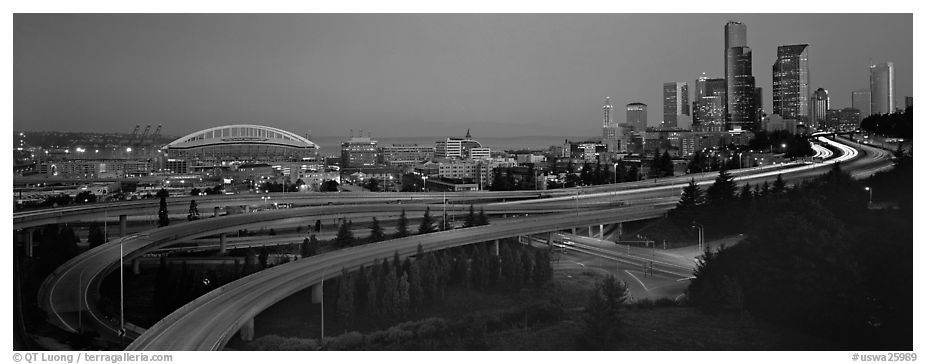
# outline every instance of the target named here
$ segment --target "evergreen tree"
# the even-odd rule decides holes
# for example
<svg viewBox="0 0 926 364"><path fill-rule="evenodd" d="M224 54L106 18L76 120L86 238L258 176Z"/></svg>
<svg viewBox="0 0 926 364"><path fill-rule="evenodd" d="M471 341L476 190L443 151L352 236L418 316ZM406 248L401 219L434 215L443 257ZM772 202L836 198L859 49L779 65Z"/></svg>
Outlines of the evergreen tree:
<svg viewBox="0 0 926 364"><path fill-rule="evenodd" d="M259 259L259 266L261 270L266 268L268 267L269 253L268 249L266 247L262 247L260 248Z"/></svg>
<svg viewBox="0 0 926 364"><path fill-rule="evenodd" d="M489 283L488 260L486 255L488 254L484 249L482 244L475 246L472 252L471 267L470 265L471 272L470 276L473 288L483 290L488 287Z"/></svg>
<svg viewBox="0 0 926 364"><path fill-rule="evenodd" d="M479 226L488 225L489 223L488 219L485 213L484 208L481 208L479 213L475 221L476 226Z"/></svg>
<svg viewBox="0 0 926 364"><path fill-rule="evenodd" d="M199 213L196 201L195 200L191 200L188 215L188 221L191 221L199 219Z"/></svg>
<svg viewBox="0 0 926 364"><path fill-rule="evenodd" d="M602 282L598 283L592 292L585 308L585 330L579 338L579 345L585 349L607 349L619 337L622 326L622 306L626 297L627 287L624 282L617 280L610 274Z"/></svg>
<svg viewBox="0 0 926 364"><path fill-rule="evenodd" d="M463 227L466 228L476 226L476 216L474 210L474 208L472 204L470 204L469 211L467 215L465 216L464 221Z"/></svg>
<svg viewBox="0 0 926 364"><path fill-rule="evenodd" d="M314 234L310 234L310 238L305 238L302 243L300 248L302 257L305 258L316 255L317 253L317 248L318 242Z"/></svg>
<svg viewBox="0 0 926 364"><path fill-rule="evenodd" d="M406 215L405 210L403 209L398 220L397 225L397 230L395 234L394 233L394 238L400 238L405 237L410 235L408 231L408 221Z"/></svg>
<svg viewBox="0 0 926 364"><path fill-rule="evenodd" d="M719 174L712 185L708 188L706 194L708 204L715 205L724 204L731 201L735 198L736 190L736 185L732 178L725 168L722 168L719 172Z"/></svg>
<svg viewBox="0 0 926 364"><path fill-rule="evenodd" d="M410 285L407 274L403 272L399 278L396 287L396 313L398 318L402 319L406 318L411 306L410 289Z"/></svg>
<svg viewBox="0 0 926 364"><path fill-rule="evenodd" d="M370 242L373 243L385 240L386 238L382 228L379 222L376 217L373 217L373 220L371 229Z"/></svg>
<svg viewBox="0 0 926 364"><path fill-rule="evenodd" d="M394 318L399 317L400 311L399 307L398 286L398 279L397 274L394 270L390 269L383 278L382 289L382 300L381 298L383 312L387 318Z"/></svg>
<svg viewBox="0 0 926 364"><path fill-rule="evenodd" d="M87 242L90 243L90 247L93 248L98 246L105 242L104 234L98 223L93 223L90 227Z"/></svg>
<svg viewBox="0 0 926 364"><path fill-rule="evenodd" d="M749 183L746 183L741 189L738 196L739 196L740 200L747 204L753 199L752 189Z"/></svg>
<svg viewBox="0 0 926 364"><path fill-rule="evenodd" d="M648 174L652 178L656 178L660 177L663 170L662 165L662 160L660 156L660 151L658 147L657 147L653 155L653 158L650 164L650 168Z"/></svg>
<svg viewBox="0 0 926 364"><path fill-rule="evenodd" d="M661 168L661 173L659 174L663 177L670 177L674 175L674 165L670 156L667 149L661 156L659 164Z"/></svg>
<svg viewBox="0 0 926 364"><path fill-rule="evenodd" d="M378 270L378 264L374 263L372 271L374 272L368 277L366 291L366 312L368 318L375 320L379 317L382 311L382 303L380 295L380 286L381 288L383 278L376 273Z"/></svg>
<svg viewBox="0 0 926 364"><path fill-rule="evenodd" d="M410 312L417 312L423 303L423 292L421 272L419 265L419 259L412 262L407 257L405 261L408 266L407 274L408 272L408 284L409 306Z"/></svg>
<svg viewBox="0 0 926 364"><path fill-rule="evenodd" d="M168 226L170 222L168 214L166 198L166 190L160 190L165 192L163 196L159 191L158 195L160 195L160 203L158 213L158 227Z"/></svg>
<svg viewBox="0 0 926 364"><path fill-rule="evenodd" d="M534 255L534 267L533 281L536 287L539 288L551 281L553 276L553 271L550 262L549 249L538 249Z"/></svg>
<svg viewBox="0 0 926 364"><path fill-rule="evenodd" d="M338 233L335 239L336 246L339 248L344 248L349 247L354 245L354 237L352 233L349 221L343 221L340 226Z"/></svg>
<svg viewBox="0 0 926 364"><path fill-rule="evenodd" d="M774 194L780 194L786 191L786 186L782 178L782 174L778 174L778 175L772 186L771 192Z"/></svg>
<svg viewBox="0 0 926 364"><path fill-rule="evenodd" d="M676 207L681 210L690 210L704 203L704 196L699 186L695 183L693 177L687 186L683 190L682 195Z"/></svg>
<svg viewBox="0 0 926 364"><path fill-rule="evenodd" d="M771 192L771 188L768 182L766 181L765 181L762 186L762 188L761 195L764 197L769 196Z"/></svg>
<svg viewBox="0 0 926 364"><path fill-rule="evenodd" d="M434 221L429 212L429 207L426 207L426 210L419 226L418 234L426 234L430 233L435 232Z"/></svg>
<svg viewBox="0 0 926 364"><path fill-rule="evenodd" d="M354 315L354 302L353 298L354 288L350 273L346 269L342 269L339 279L337 304L336 313L341 322L347 327L352 326Z"/></svg>
<svg viewBox="0 0 926 364"><path fill-rule="evenodd" d="M353 280L354 288L354 302L355 310L358 314L361 313L366 312L368 304L368 299L367 294L369 278L369 273L365 266L361 265L356 274L356 279Z"/></svg>

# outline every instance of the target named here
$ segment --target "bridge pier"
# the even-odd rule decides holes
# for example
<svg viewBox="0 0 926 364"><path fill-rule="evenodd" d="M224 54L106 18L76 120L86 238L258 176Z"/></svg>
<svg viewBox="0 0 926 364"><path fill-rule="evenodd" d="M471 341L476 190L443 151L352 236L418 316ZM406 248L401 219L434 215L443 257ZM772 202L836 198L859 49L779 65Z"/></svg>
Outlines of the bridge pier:
<svg viewBox="0 0 926 364"><path fill-rule="evenodd" d="M240 336L241 340L246 342L253 341L254 337L254 318L249 318L241 328L240 331Z"/></svg>
<svg viewBox="0 0 926 364"><path fill-rule="evenodd" d="M132 260L132 269L133 275L138 275L141 273L140 270L140 260L137 258Z"/></svg>
<svg viewBox="0 0 926 364"><path fill-rule="evenodd" d="M119 215L120 236L123 237L127 235L127 215L123 214Z"/></svg>
<svg viewBox="0 0 926 364"><path fill-rule="evenodd" d="M226 233L222 233L220 234L219 245L219 254L225 254L227 249L227 238Z"/></svg>
<svg viewBox="0 0 926 364"><path fill-rule="evenodd" d="M616 231L618 239L616 240L620 240L620 239L623 234L622 223L620 222L618 223L617 224L617 231Z"/></svg>
<svg viewBox="0 0 926 364"><path fill-rule="evenodd" d="M33 242L33 229L27 228L22 230L22 241L24 249L26 256L31 258L34 254L33 249L34 249Z"/></svg>
<svg viewBox="0 0 926 364"><path fill-rule="evenodd" d="M590 226L588 226L588 235L591 239L592 238L594 237L593 232L593 228L590 224Z"/></svg>
<svg viewBox="0 0 926 364"><path fill-rule="evenodd" d="M213 210L213 217L217 217L219 215L219 211L220 209L217 205Z"/></svg>
<svg viewBox="0 0 926 364"><path fill-rule="evenodd" d="M604 226L605 225L601 224L599 226L599 239L603 239L604 235L603 236L604 230Z"/></svg>
<svg viewBox="0 0 926 364"><path fill-rule="evenodd" d="M572 230L572 234L575 235L577 234L577 228L574 227L570 230Z"/></svg>
<svg viewBox="0 0 926 364"><path fill-rule="evenodd" d="M250 205L246 205L245 208L245 213L249 213L251 212L251 208Z"/></svg>
<svg viewBox="0 0 926 364"><path fill-rule="evenodd" d="M549 232L548 234L547 241L548 248L552 249L553 243L553 232Z"/></svg>
<svg viewBox="0 0 926 364"><path fill-rule="evenodd" d="M499 239L495 239L494 242L492 252L495 257L499 256L500 247L500 243Z"/></svg>
<svg viewBox="0 0 926 364"><path fill-rule="evenodd" d="M313 303L322 303L323 297L323 283L319 283L312 286L311 301Z"/></svg>

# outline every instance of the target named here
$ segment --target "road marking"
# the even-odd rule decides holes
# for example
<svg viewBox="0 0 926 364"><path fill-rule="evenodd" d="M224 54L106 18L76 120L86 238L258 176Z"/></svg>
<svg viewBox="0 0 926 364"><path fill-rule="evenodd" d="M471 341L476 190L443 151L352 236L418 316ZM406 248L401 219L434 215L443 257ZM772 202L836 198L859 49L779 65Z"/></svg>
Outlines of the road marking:
<svg viewBox="0 0 926 364"><path fill-rule="evenodd" d="M628 270L624 270L624 272L631 276L633 278L643 287L645 291L649 291L649 290L642 281L629 271Z"/></svg>

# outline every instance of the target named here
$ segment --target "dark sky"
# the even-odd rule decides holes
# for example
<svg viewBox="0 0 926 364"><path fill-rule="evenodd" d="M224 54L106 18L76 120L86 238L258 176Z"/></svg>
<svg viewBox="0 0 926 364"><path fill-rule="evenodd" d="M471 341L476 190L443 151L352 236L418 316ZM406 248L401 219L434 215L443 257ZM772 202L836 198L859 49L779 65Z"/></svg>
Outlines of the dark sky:
<svg viewBox="0 0 926 364"><path fill-rule="evenodd" d="M868 87L868 62L894 61L897 103L912 93L912 14L650 14L552 14L530 15L492 14L286 14L213 14L197 15L175 14L18 14L14 16L14 129L119 132L130 133L135 124L164 124L163 135L181 135L207 127L232 123L263 124L315 135L347 135L350 129L370 131L376 137L461 135L471 127L475 136L561 135L599 135L603 97L610 95L618 111L616 121L624 121L623 104L638 101L648 104L650 124L661 118L661 84L670 81L688 81L692 91L700 73L723 77L723 25L728 20L740 20L748 26L748 44L753 50L753 72L764 91L765 108L771 111L771 70L778 44L810 43L810 79L812 89L827 87L834 107L848 107L850 90Z"/></svg>

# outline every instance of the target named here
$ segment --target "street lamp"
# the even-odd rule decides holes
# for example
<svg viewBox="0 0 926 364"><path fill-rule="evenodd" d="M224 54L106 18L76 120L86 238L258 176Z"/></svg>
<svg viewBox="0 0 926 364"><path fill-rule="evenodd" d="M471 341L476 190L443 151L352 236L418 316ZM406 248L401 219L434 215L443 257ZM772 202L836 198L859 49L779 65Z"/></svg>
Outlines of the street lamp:
<svg viewBox="0 0 926 364"><path fill-rule="evenodd" d="M619 163L613 163L614 175L614 182L616 185L617 181L617 169L616 169Z"/></svg>
<svg viewBox="0 0 926 364"><path fill-rule="evenodd" d="M873 189L867 186L864 189L869 192L868 208L870 209L871 207L872 201L872 197Z"/></svg>
<svg viewBox="0 0 926 364"><path fill-rule="evenodd" d="M698 242L699 250L703 252L704 251L703 234L703 229L704 229L703 225L697 223L693 221L692 222L692 228L697 228L698 230Z"/></svg>

